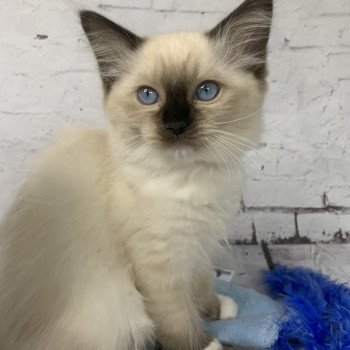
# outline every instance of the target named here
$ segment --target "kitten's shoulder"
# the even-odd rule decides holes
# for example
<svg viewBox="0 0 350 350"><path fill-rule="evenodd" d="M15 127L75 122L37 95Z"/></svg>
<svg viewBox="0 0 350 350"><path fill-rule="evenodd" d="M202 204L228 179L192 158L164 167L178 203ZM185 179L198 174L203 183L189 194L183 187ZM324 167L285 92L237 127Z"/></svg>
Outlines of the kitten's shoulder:
<svg viewBox="0 0 350 350"><path fill-rule="evenodd" d="M94 128L66 128L56 133L51 143L41 155L34 169L48 164L55 167L68 167L76 168L82 165L88 172L89 166L94 167L96 162L98 162L106 157L108 153L108 136L106 130Z"/></svg>
<svg viewBox="0 0 350 350"><path fill-rule="evenodd" d="M66 128L56 133L51 144L48 148L48 152L66 150L68 148L75 151L72 155L82 152L82 153L89 152L104 152L106 148L108 139L107 131L103 129L95 128Z"/></svg>
<svg viewBox="0 0 350 350"><path fill-rule="evenodd" d="M72 128L61 131L55 136L53 141L49 147L45 150L34 165L26 182L26 185L34 184L36 188L43 187L49 192L54 189L78 191L90 186L99 179L103 169L109 166L108 136L107 131L100 129L84 129Z"/></svg>

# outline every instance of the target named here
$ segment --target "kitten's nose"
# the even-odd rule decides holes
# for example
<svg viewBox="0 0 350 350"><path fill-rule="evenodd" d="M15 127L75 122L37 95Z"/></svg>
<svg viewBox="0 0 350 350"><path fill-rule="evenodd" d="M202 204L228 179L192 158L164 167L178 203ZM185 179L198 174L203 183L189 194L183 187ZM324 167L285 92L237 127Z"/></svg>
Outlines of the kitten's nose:
<svg viewBox="0 0 350 350"><path fill-rule="evenodd" d="M175 121L173 122L165 123L163 127L172 133L177 136L183 133L190 124L190 122L184 121Z"/></svg>

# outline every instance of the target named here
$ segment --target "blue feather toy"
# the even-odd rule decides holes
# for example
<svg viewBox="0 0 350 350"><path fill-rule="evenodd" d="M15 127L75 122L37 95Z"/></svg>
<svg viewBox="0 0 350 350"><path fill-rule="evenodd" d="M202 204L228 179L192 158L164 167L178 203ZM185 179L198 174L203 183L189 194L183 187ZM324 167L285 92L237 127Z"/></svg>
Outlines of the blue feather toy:
<svg viewBox="0 0 350 350"><path fill-rule="evenodd" d="M292 269L278 265L275 270L268 272L265 276L265 281L273 297L279 298L284 305L288 317L286 321L281 323L278 339L272 347L273 350L293 350L297 349L314 350L350 350L350 290L347 286L335 283L325 276L317 272L302 268L296 268Z"/></svg>
<svg viewBox="0 0 350 350"><path fill-rule="evenodd" d="M217 291L232 297L237 301L240 309L237 319L231 320L214 321L206 324L207 329L219 339L223 344L243 346L255 349L288 350L350 350L350 289L346 286L335 282L320 273L304 268L289 268L277 265L274 270L264 273L264 281L269 290L271 298L251 290L218 281Z"/></svg>

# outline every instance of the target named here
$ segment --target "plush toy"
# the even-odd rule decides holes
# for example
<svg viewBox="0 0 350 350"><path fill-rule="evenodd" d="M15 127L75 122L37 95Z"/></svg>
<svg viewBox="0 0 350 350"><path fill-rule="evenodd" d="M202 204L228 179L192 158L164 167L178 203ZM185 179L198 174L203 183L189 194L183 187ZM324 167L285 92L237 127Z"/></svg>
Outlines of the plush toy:
<svg viewBox="0 0 350 350"><path fill-rule="evenodd" d="M239 305L239 313L237 319L211 322L206 325L207 329L217 337L223 344L243 346L255 349L288 350L350 350L350 288L344 285L336 283L319 273L303 268L289 268L282 266L276 266L274 270L266 273L264 277L267 286L273 299L251 290L220 282L217 286L219 292L234 298Z"/></svg>
<svg viewBox="0 0 350 350"><path fill-rule="evenodd" d="M216 283L216 289L218 293L232 297L238 305L239 310L236 318L229 320L222 320L207 322L205 325L206 330L213 334L223 344L228 345L232 345L257 349L262 349L269 348L274 344L278 337L279 331L279 322L284 316L284 311L282 305L267 296L257 292L252 289L245 288L218 280Z"/></svg>
<svg viewBox="0 0 350 350"><path fill-rule="evenodd" d="M347 286L336 283L319 273L303 268L289 268L282 266L277 266L271 271L267 272L264 276L264 280L270 292L270 297L249 289L221 281L216 281L217 292L231 297L237 302L239 309L237 318L230 320L220 320L205 323L205 328L217 338L223 344L241 348L280 350L350 350L350 290Z"/></svg>

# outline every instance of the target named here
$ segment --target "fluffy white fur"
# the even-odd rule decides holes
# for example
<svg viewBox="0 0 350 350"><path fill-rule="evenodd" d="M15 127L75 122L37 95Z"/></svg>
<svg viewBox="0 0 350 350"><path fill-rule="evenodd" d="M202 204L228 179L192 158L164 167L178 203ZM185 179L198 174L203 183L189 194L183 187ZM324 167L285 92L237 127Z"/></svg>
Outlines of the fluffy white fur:
<svg viewBox="0 0 350 350"><path fill-rule="evenodd" d="M190 286L200 273L206 273L210 268L209 256L219 237L224 235L226 222L239 200L239 182L234 187L226 172L201 165L177 169L176 161L173 167L150 171L148 159L138 165L128 164L118 171L111 162L107 133L97 130L76 130L63 135L41 160L25 184L2 227L2 238L0 302L0 329L1 349L8 350L74 349L71 344L78 341L79 349L115 350L117 343L119 349L142 349L147 340L152 339L154 323L146 312L143 298L151 298L163 308L159 314L173 314L169 322L184 322L188 317L188 309L181 309L181 303L191 296Z"/></svg>
<svg viewBox="0 0 350 350"><path fill-rule="evenodd" d="M222 346L202 331L201 320L204 315L214 318L235 317L235 305L220 295L221 306L212 290L210 258L220 239L225 239L227 222L239 204L241 193L241 179L235 165L252 141L258 138L260 130L258 115L264 96L264 83L251 72L243 70L238 61L229 63L215 50L216 44L204 34L183 32L150 39L129 57L128 67L113 85L104 83L109 90L103 103L111 126L106 130L78 129L61 134L32 170L1 226L0 287L0 350L142 350L150 340L159 340L166 350L219 350ZM167 97L163 83L164 77L173 81L181 76L192 77L186 88L191 92L203 80L214 79L221 84L220 96L208 103L193 102L198 113L198 134L192 143L165 144L159 137L159 127L156 117ZM137 102L134 89L141 85L155 86L161 96L158 104L146 107ZM247 0L247 17L253 0ZM269 0L257 0L263 4Z"/></svg>

